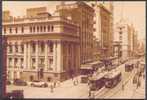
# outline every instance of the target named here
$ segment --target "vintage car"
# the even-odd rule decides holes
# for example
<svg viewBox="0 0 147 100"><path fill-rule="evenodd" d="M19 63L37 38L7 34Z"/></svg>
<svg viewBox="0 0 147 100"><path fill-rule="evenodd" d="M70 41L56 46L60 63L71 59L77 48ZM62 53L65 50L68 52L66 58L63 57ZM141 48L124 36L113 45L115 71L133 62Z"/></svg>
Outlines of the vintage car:
<svg viewBox="0 0 147 100"><path fill-rule="evenodd" d="M19 86L27 86L27 82L24 81L20 79L14 79L14 80L13 84Z"/></svg>
<svg viewBox="0 0 147 100"><path fill-rule="evenodd" d="M11 92L6 93L6 98L12 99L19 98L20 99L24 98L23 90L14 90Z"/></svg>
<svg viewBox="0 0 147 100"><path fill-rule="evenodd" d="M45 82L37 80L35 80L29 85L36 87L48 87L48 84Z"/></svg>
<svg viewBox="0 0 147 100"><path fill-rule="evenodd" d="M11 85L11 81L7 80L6 83L7 85Z"/></svg>

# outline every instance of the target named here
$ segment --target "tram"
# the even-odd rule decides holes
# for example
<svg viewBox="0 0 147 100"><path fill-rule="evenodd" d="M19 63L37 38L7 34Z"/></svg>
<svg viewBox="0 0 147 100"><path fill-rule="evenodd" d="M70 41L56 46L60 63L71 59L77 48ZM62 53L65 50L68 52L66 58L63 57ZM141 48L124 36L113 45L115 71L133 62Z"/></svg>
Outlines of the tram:
<svg viewBox="0 0 147 100"><path fill-rule="evenodd" d="M103 87L104 87L105 82L105 78L103 77L107 74L105 72L101 73L97 74L99 75L93 76L90 78L89 79L90 90L92 91L96 91L102 88Z"/></svg>
<svg viewBox="0 0 147 100"><path fill-rule="evenodd" d="M121 80L121 72L119 71L113 70L106 75L105 76L105 87L108 88L112 88L118 84Z"/></svg>

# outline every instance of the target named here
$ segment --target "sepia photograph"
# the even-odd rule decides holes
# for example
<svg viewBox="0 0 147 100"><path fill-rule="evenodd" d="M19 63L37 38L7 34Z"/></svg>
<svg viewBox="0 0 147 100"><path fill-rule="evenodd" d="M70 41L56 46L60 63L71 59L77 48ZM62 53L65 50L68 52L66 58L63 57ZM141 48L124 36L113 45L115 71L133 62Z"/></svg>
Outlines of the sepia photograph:
<svg viewBox="0 0 147 100"><path fill-rule="evenodd" d="M51 99L55 98L62 99L145 99L146 83L146 66L145 62L146 52L146 1L84 1L76 0L78 1L2 1L2 32L4 49L3 47L3 64L4 62L3 70L4 76L3 80L4 86L3 90L4 94L4 98L16 98L27 99L31 98L38 99Z"/></svg>

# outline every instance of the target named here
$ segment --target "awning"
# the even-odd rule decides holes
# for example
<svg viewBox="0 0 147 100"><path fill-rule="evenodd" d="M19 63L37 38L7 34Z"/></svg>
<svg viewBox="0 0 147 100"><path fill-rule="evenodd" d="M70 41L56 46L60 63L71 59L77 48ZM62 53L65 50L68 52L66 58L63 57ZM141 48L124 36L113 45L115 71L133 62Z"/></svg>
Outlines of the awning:
<svg viewBox="0 0 147 100"><path fill-rule="evenodd" d="M100 61L94 61L94 62L83 64L82 64L80 69L92 69L94 66L100 64L98 63L103 63Z"/></svg>

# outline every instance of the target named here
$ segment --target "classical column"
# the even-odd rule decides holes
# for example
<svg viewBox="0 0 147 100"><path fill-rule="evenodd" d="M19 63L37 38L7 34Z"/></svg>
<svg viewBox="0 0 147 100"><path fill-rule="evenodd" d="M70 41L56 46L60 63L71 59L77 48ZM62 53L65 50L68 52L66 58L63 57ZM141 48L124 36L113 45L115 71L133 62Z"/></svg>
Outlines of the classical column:
<svg viewBox="0 0 147 100"><path fill-rule="evenodd" d="M21 43L19 43L18 46L18 53L21 53Z"/></svg>
<svg viewBox="0 0 147 100"><path fill-rule="evenodd" d="M14 69L14 60L15 58L13 56L12 61L12 69Z"/></svg>
<svg viewBox="0 0 147 100"><path fill-rule="evenodd" d="M57 42L55 40L53 43L53 70L56 71L57 69L56 70L57 64L56 65L57 58L57 53L56 55L57 51L57 47L56 49L57 45Z"/></svg>
<svg viewBox="0 0 147 100"><path fill-rule="evenodd" d="M35 47L36 51L36 57L35 60L36 58L35 62L36 60L36 65L35 69L38 70L39 64L39 41L36 41L35 46L36 44L36 49Z"/></svg>
<svg viewBox="0 0 147 100"><path fill-rule="evenodd" d="M48 42L47 41L43 42L45 43L45 70L47 70L48 66Z"/></svg>
<svg viewBox="0 0 147 100"><path fill-rule="evenodd" d="M14 78L14 71L10 71L11 73L11 80L15 79Z"/></svg>
<svg viewBox="0 0 147 100"><path fill-rule="evenodd" d="M15 53L15 43L12 43L12 52Z"/></svg>
<svg viewBox="0 0 147 100"><path fill-rule="evenodd" d="M29 41L28 46L28 55L27 59L28 57L28 63L27 61L28 64L27 69L30 69L31 65L31 46Z"/></svg>
<svg viewBox="0 0 147 100"><path fill-rule="evenodd" d="M24 69L28 68L27 67L27 45L28 44L24 43Z"/></svg>
<svg viewBox="0 0 147 100"><path fill-rule="evenodd" d="M17 76L18 80L20 77L20 73L21 72L17 71Z"/></svg>
<svg viewBox="0 0 147 100"><path fill-rule="evenodd" d="M10 44L8 44L7 49L7 55L9 53L10 49Z"/></svg>
<svg viewBox="0 0 147 100"><path fill-rule="evenodd" d="M18 64L17 62L18 69L21 69L21 58L18 58Z"/></svg>
<svg viewBox="0 0 147 100"><path fill-rule="evenodd" d="M61 48L62 50L61 45L61 41L58 41L57 44L57 56L58 54L56 61L57 59L56 70L57 72L61 72L62 67L62 63L61 59L62 55L62 51Z"/></svg>

